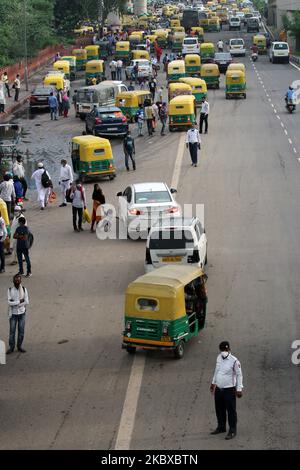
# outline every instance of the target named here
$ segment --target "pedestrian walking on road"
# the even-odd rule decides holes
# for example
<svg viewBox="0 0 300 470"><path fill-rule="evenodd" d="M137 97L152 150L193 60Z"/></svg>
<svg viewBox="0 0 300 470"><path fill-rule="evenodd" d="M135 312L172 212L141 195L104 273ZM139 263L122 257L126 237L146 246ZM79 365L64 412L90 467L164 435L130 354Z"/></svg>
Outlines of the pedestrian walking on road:
<svg viewBox="0 0 300 470"><path fill-rule="evenodd" d="M38 164L38 169L32 174L31 179L34 179L36 186L36 187L38 194L38 201L40 202L41 210L44 210L45 206L47 206L50 192L50 189L52 186L51 178L48 172L44 167L44 163L40 162Z"/></svg>
<svg viewBox="0 0 300 470"><path fill-rule="evenodd" d="M15 162L13 166L13 175L18 177L23 187L23 194L24 200L28 200L26 198L27 187L28 188L27 182L25 176L25 169L23 165L23 160L21 155L17 155L16 161Z"/></svg>
<svg viewBox="0 0 300 470"><path fill-rule="evenodd" d="M134 91L135 89L135 88L132 81L130 81L130 83L128 87L128 91Z"/></svg>
<svg viewBox="0 0 300 470"><path fill-rule="evenodd" d="M5 173L2 183L0 185L0 197L5 201L7 208L8 216L10 220L12 217L12 207L14 207L16 196L13 182L12 175L11 173Z"/></svg>
<svg viewBox="0 0 300 470"><path fill-rule="evenodd" d="M201 140L198 129L197 130L196 124L193 124L193 128L189 129L186 135L186 147L189 148L191 158L193 167L197 167L198 159L198 150L200 150L201 146Z"/></svg>
<svg viewBox="0 0 300 470"><path fill-rule="evenodd" d="M14 211L14 216L13 220L11 224L10 245L10 252L13 256L12 258L11 265L16 265L17 263L17 241L18 240L14 239L14 235L18 226L19 226L19 219L20 217L24 217L24 212L23 214L22 206L18 204L18 205L15 206ZM24 224L27 225L27 222Z"/></svg>
<svg viewBox="0 0 300 470"><path fill-rule="evenodd" d="M150 136L152 136L153 132L153 124L154 114L152 106L150 102L149 103L149 104L145 106L145 116L147 124L148 134Z"/></svg>
<svg viewBox="0 0 300 470"><path fill-rule="evenodd" d="M117 80L122 81L122 76L123 62L120 58L117 62L116 67L116 74Z"/></svg>
<svg viewBox="0 0 300 470"><path fill-rule="evenodd" d="M159 109L159 117L162 124L161 132L161 136L164 136L165 134L165 127L167 122L168 114L166 102L163 102L161 107Z"/></svg>
<svg viewBox="0 0 300 470"><path fill-rule="evenodd" d="M16 274L13 278L13 286L9 288L7 294L8 300L9 329L9 348L7 354L12 354L15 348L15 343L16 329L18 325L18 329L17 348L19 352L23 353L27 352L22 348L23 340L24 342L25 327L26 309L29 302L28 292L26 288L22 286L22 280L20 275Z"/></svg>
<svg viewBox="0 0 300 470"><path fill-rule="evenodd" d="M75 184L72 185L72 188L70 193L70 197L72 201L72 205L73 225L74 231L77 232L83 231L82 224L83 214L83 210L86 209L86 201L85 190L80 181L81 180L77 180ZM76 222L78 218L78 223Z"/></svg>
<svg viewBox="0 0 300 470"><path fill-rule="evenodd" d="M27 272L26 277L31 277L31 264L29 254L29 250L31 246L32 242L32 237L28 227L26 224L26 218L21 216L18 220L19 224L14 233L14 237L17 241L16 249L18 262L19 266L19 274L22 275L24 274L23 267L23 256L24 256L26 263L27 268Z"/></svg>
<svg viewBox="0 0 300 470"><path fill-rule="evenodd" d="M154 101L155 100L155 96L157 84L155 77L154 79L152 76L148 84L149 88L149 90L152 96L152 100Z"/></svg>
<svg viewBox="0 0 300 470"><path fill-rule="evenodd" d="M21 87L20 76L21 75L17 74L13 84L13 88L15 91L14 101L17 102L18 102L19 98L20 88Z"/></svg>
<svg viewBox="0 0 300 470"><path fill-rule="evenodd" d="M8 97L11 98L10 90L9 85L9 81L7 72L5 70L2 75L1 80L5 87L7 92Z"/></svg>
<svg viewBox="0 0 300 470"><path fill-rule="evenodd" d="M7 230L6 225L4 219L1 214L1 210L0 212L0 273L4 273L5 271L5 260L4 247L4 243L6 239L7 235Z"/></svg>
<svg viewBox="0 0 300 470"><path fill-rule="evenodd" d="M117 67L117 63L114 59L110 62L109 66L111 73L111 78L112 80L116 80L116 73Z"/></svg>
<svg viewBox="0 0 300 470"><path fill-rule="evenodd" d="M136 121L138 125L138 137L143 136L142 132L143 128L144 118L144 112L142 104L139 104L139 106L138 110L136 114Z"/></svg>
<svg viewBox="0 0 300 470"><path fill-rule="evenodd" d="M73 104L75 113L76 116L77 108L77 90L74 90L74 93L72 99Z"/></svg>
<svg viewBox="0 0 300 470"><path fill-rule="evenodd" d="M4 85L1 82L0 84L0 114L3 113L5 113L6 98L5 97Z"/></svg>
<svg viewBox="0 0 300 470"><path fill-rule="evenodd" d="M64 93L65 92L61 89L59 90L58 90L56 95L57 101L57 105L58 115L61 116L63 115L64 105L63 99Z"/></svg>
<svg viewBox="0 0 300 470"><path fill-rule="evenodd" d="M70 107L70 103L69 98L66 92L63 96L62 101L63 99L63 114L64 118L67 118L68 116L69 111Z"/></svg>
<svg viewBox="0 0 300 470"><path fill-rule="evenodd" d="M203 124L204 122L205 124L205 133L209 132L208 131L208 117L210 109L210 106L208 102L206 97L204 97L203 96L202 101L200 116L200 121L199 126L200 130L200 134L202 134Z"/></svg>
<svg viewBox="0 0 300 470"><path fill-rule="evenodd" d="M228 418L229 428L228 435L224 438L227 440L234 438L237 433L236 397L242 398L243 380L241 365L238 359L231 354L230 346L228 341L224 341L219 344L220 353L217 358L215 370L212 382L210 388L211 393L214 394L215 400L215 407L217 419L217 428L211 433L213 435L226 432L226 413Z"/></svg>
<svg viewBox="0 0 300 470"><path fill-rule="evenodd" d="M102 217L101 212L101 205L105 204L105 197L99 185L100 184L94 184L94 190L92 195L93 205L92 217L91 228L91 232L95 231L94 227L95 223L97 227L98 222L101 221Z"/></svg>
<svg viewBox="0 0 300 470"><path fill-rule="evenodd" d="M59 207L63 207L67 206L66 195L67 192L70 188L71 184L73 181L73 174L71 166L68 164L66 159L62 159L61 162L60 177L59 184L61 188L62 196L62 202Z"/></svg>
<svg viewBox="0 0 300 470"><path fill-rule="evenodd" d="M125 137L123 142L123 146L125 157L125 166L128 172L129 170L129 157L132 163L133 169L134 170L136 170L136 166L134 157L135 153L135 143L130 131L128 131L126 136Z"/></svg>
<svg viewBox="0 0 300 470"><path fill-rule="evenodd" d="M48 100L50 111L51 120L57 120L58 102L58 100L56 96L55 97L53 92L51 92L49 97Z"/></svg>

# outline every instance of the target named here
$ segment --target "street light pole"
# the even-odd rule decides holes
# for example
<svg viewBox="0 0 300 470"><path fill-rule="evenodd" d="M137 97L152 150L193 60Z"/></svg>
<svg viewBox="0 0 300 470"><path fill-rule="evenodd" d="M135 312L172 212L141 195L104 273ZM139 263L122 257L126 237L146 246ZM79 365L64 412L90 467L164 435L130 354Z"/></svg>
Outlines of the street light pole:
<svg viewBox="0 0 300 470"><path fill-rule="evenodd" d="M27 0L23 0L24 14L24 56L25 62L24 60L25 66L24 74L26 91L28 91L29 87L28 86L28 62L27 57L28 59L27 40Z"/></svg>
<svg viewBox="0 0 300 470"><path fill-rule="evenodd" d="M103 15L103 0L98 0L98 14L99 32L99 39L100 39L103 33L103 27L102 23Z"/></svg>

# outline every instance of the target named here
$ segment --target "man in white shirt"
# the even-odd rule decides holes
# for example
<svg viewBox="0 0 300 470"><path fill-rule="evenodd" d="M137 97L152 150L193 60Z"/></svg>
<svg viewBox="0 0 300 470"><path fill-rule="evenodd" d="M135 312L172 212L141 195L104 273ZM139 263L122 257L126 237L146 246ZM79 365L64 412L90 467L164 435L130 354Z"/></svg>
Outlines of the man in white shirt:
<svg viewBox="0 0 300 470"><path fill-rule="evenodd" d="M117 62L114 60L112 60L109 65L109 66L111 73L111 78L112 80L116 80L116 76Z"/></svg>
<svg viewBox="0 0 300 470"><path fill-rule="evenodd" d="M0 213L0 273L4 273L5 271L5 263L4 244L5 240L7 236L7 230L6 225L4 219L1 215L1 210Z"/></svg>
<svg viewBox="0 0 300 470"><path fill-rule="evenodd" d="M18 324L18 331L17 348L19 352L23 353L27 352L22 348L23 339L24 341L25 325L26 307L29 303L28 293L26 288L21 285L21 274L16 274L13 279L14 286L9 288L7 293L8 299L8 304L9 308L8 311L10 327L9 338L9 348L6 354L11 354L15 348L15 340L16 328Z"/></svg>
<svg viewBox="0 0 300 470"><path fill-rule="evenodd" d="M4 178L4 179L0 185L0 197L5 201L7 208L8 216L10 220L12 217L12 204L13 206L16 198L16 196L14 186L11 173L5 173Z"/></svg>
<svg viewBox="0 0 300 470"><path fill-rule="evenodd" d="M205 123L205 133L209 132L208 131L208 117L210 109L210 107L206 97L203 97L202 100L201 110L200 117L200 125L199 123L200 130L200 134L202 134L203 123Z"/></svg>
<svg viewBox="0 0 300 470"><path fill-rule="evenodd" d="M226 432L226 413L228 416L229 430L225 439L227 440L235 438L237 431L236 397L242 398L243 380L241 365L238 359L231 354L229 342L228 341L224 341L219 344L220 353L217 358L215 370L212 382L210 388L211 393L214 394L215 400L215 407L218 425L216 429L211 434L215 435L221 433Z"/></svg>
<svg viewBox="0 0 300 470"><path fill-rule="evenodd" d="M50 191L50 187L44 187L42 183L42 176L45 171L48 176L49 180L50 176L48 172L46 171L42 162L38 162L38 169L32 174L31 179L34 179L36 186L38 194L38 202L39 200L41 206L41 210L44 210L45 206L47 205Z"/></svg>
<svg viewBox="0 0 300 470"><path fill-rule="evenodd" d="M217 44L218 50L218 52L223 52L223 49L224 45L222 40L220 39Z"/></svg>
<svg viewBox="0 0 300 470"><path fill-rule="evenodd" d="M22 162L23 162L22 156L20 155L18 155L16 161L13 166L13 175L18 177L23 187L23 192L24 200L27 200L26 195L27 189L28 187L27 182L25 178L25 169Z"/></svg>
<svg viewBox="0 0 300 470"><path fill-rule="evenodd" d="M200 151L201 145L201 140L198 129L197 130L196 124L193 124L191 129L189 129L186 135L186 147L189 148L192 164L193 167L197 167L198 155L198 148Z"/></svg>
<svg viewBox="0 0 300 470"><path fill-rule="evenodd" d="M60 178L59 183L61 188L62 196L62 205L61 203L59 207L63 207L67 206L66 195L68 189L69 191L72 181L73 183L73 173L71 167L67 162L67 160L63 159L61 161Z"/></svg>
<svg viewBox="0 0 300 470"><path fill-rule="evenodd" d="M123 62L120 58L117 62L116 72L117 80L122 81L122 74Z"/></svg>

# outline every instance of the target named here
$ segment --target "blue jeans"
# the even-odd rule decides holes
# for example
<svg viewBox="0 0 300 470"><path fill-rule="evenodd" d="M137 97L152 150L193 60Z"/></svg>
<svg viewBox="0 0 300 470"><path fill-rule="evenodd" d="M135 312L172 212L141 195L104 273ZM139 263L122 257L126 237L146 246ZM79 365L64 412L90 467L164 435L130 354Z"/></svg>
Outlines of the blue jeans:
<svg viewBox="0 0 300 470"><path fill-rule="evenodd" d="M57 118L57 108L50 107L50 111L51 119L52 121L54 117L55 121Z"/></svg>
<svg viewBox="0 0 300 470"><path fill-rule="evenodd" d="M18 326L18 331L17 348L21 348L23 342L25 330L25 317L26 313L18 315L13 314L11 317L9 321L10 325L9 340L9 347L12 351L15 347L15 338L17 324Z"/></svg>
<svg viewBox="0 0 300 470"><path fill-rule="evenodd" d="M19 266L19 272L20 274L24 274L23 267L23 254L25 259L27 267L27 274L30 273L31 273L31 264L29 256L29 250L25 248L21 249L17 249L17 255Z"/></svg>
<svg viewBox="0 0 300 470"><path fill-rule="evenodd" d="M143 121L139 121L138 124L138 135L142 135L143 123Z"/></svg>

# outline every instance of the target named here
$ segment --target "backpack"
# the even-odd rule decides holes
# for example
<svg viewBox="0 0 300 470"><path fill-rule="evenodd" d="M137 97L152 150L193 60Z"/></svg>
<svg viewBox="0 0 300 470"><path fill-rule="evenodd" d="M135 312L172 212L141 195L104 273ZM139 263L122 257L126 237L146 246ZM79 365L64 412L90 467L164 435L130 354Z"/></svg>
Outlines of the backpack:
<svg viewBox="0 0 300 470"><path fill-rule="evenodd" d="M72 203L72 201L71 196L70 198L72 188L70 187L71 188L67 189L66 194L66 200L68 203Z"/></svg>
<svg viewBox="0 0 300 470"><path fill-rule="evenodd" d="M51 181L46 170L45 169L41 177L41 183L44 188L49 188L51 185Z"/></svg>

